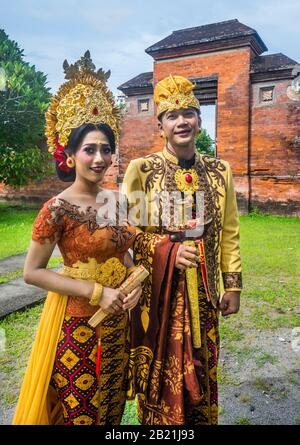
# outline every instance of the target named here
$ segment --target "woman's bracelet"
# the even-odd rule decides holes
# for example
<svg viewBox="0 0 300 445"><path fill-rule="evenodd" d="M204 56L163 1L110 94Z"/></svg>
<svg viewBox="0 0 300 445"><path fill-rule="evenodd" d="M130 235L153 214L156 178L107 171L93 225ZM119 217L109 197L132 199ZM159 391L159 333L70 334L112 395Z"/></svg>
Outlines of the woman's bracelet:
<svg viewBox="0 0 300 445"><path fill-rule="evenodd" d="M98 306L99 304L100 299L102 295L103 290L103 286L100 284L96 282L95 281L93 292L91 297L89 301L89 304L93 306Z"/></svg>

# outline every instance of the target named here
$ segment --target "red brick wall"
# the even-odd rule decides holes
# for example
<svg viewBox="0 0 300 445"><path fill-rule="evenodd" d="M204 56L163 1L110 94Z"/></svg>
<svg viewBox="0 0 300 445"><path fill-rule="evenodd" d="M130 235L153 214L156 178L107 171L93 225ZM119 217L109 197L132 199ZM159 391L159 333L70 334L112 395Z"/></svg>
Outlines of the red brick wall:
<svg viewBox="0 0 300 445"><path fill-rule="evenodd" d="M251 204L253 208L257 208L261 211L280 215L300 217L300 178L281 179L271 178L264 178L256 176L251 178Z"/></svg>
<svg viewBox="0 0 300 445"><path fill-rule="evenodd" d="M294 175L300 172L300 147L295 144L295 139L300 133L300 104L289 99L287 95L287 87L292 83L289 81L278 81L274 82L271 81L252 85L252 96L251 103L252 107L251 118L251 160L250 167L252 175L264 174L281 175ZM274 86L274 99L272 103L266 102L262 104L259 100L259 88L267 86Z"/></svg>
<svg viewBox="0 0 300 445"><path fill-rule="evenodd" d="M6 187L2 184L0 184L0 198L11 200L18 200L34 202L42 203L59 193L70 184L69 183L65 183L59 180L56 175L51 175L45 179L37 182L33 182L26 186L22 187L18 189L14 189L10 187Z"/></svg>
<svg viewBox="0 0 300 445"><path fill-rule="evenodd" d="M155 62L154 67L154 84L171 73L191 77L208 77L214 75L218 75L217 122L217 156L228 161L233 169L240 213L246 213L249 208L249 196L253 206L275 213L300 216L299 206L300 198L300 180L295 175L300 173L300 146L294 143L295 137L299 136L300 120L300 104L287 98L286 91L289 81L281 81L250 84L250 62L253 55L249 48L225 51ZM152 97L148 95L129 97L122 121L119 146L119 161L116 157L113 165L106 175L103 186L110 188L117 188L117 183L124 173L130 160L162 149L162 141L159 135ZM54 177L22 189L17 193L7 189L0 191L0 196L30 198L37 200L44 200L57 193L67 186ZM274 96L274 103L262 106L258 101L259 88L267 85L275 85ZM150 98L150 107L148 112L138 113L137 101L141 98Z"/></svg>
<svg viewBox="0 0 300 445"><path fill-rule="evenodd" d="M121 126L119 146L120 147L119 154L120 161L119 170L120 175L124 174L131 159L134 159L148 154L153 151L154 135L157 125L156 119L154 115L153 100L152 96L140 96L149 98L150 107L148 112L138 113L137 104L138 98L135 95L127 100L126 110L123 115Z"/></svg>
<svg viewBox="0 0 300 445"><path fill-rule="evenodd" d="M248 146L249 106L249 93L250 81L249 74L251 53L249 48L244 49L225 51L217 53L207 54L176 60L160 62L154 64L154 79L155 83L171 73L185 76L186 77L207 77L213 75L218 75L217 121L217 155L222 158L230 162L233 170L236 174L243 175L248 173Z"/></svg>
<svg viewBox="0 0 300 445"><path fill-rule="evenodd" d="M287 88L292 82L287 80L253 84L251 94L251 141L250 145L251 199L252 206L273 213L300 216L300 180L295 177L300 171L300 149L299 144L295 143L295 139L300 133L300 104L289 99L287 95ZM260 87L274 86L272 102L261 103L259 97Z"/></svg>
<svg viewBox="0 0 300 445"><path fill-rule="evenodd" d="M249 118L249 107L250 77L249 72L251 53L249 48L182 58L174 60L154 62L154 84L171 73L188 77L208 77L212 75L218 75L217 127L217 155L230 162L235 175L240 178L237 182L237 188L240 206L244 212L248 210L248 178L244 176L248 174ZM146 117L137 112L137 97L129 97L128 102L128 110L124 117L120 142L120 174L124 173L130 160L162 149L162 142L157 127L157 121L153 114Z"/></svg>

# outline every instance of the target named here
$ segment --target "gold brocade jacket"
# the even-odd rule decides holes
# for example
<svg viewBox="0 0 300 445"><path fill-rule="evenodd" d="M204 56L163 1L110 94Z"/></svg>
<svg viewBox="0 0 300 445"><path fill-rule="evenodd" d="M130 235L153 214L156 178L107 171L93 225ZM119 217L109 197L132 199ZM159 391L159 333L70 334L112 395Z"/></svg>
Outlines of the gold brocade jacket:
<svg viewBox="0 0 300 445"><path fill-rule="evenodd" d="M240 291L242 287L241 263L239 243L239 219L231 169L227 162L213 157L196 153L195 163L192 168L196 170L199 180L199 190L204 201L204 221L212 220L203 237L209 298L215 307L220 296L221 288L221 275L223 282L224 291ZM131 161L124 176L123 191L127 196L129 203L129 208L140 208L146 218L147 225L138 224L141 231L162 235L164 232L157 222L160 218L161 206L157 204L157 197L161 191L175 192L179 190L174 176L180 168L177 157L164 148L162 152L159 152ZM145 202L140 203L134 192L143 191L146 195ZM151 224L154 219L156 224Z"/></svg>

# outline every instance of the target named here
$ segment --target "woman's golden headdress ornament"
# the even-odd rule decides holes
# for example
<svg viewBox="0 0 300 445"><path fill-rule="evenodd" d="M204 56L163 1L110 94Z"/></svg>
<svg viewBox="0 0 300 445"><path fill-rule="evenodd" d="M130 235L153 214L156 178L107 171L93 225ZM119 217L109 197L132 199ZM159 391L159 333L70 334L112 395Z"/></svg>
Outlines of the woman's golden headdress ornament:
<svg viewBox="0 0 300 445"><path fill-rule="evenodd" d="M89 50L86 52L83 57L72 65L65 60L63 64L66 82L62 84L57 93L52 98L50 105L46 114L46 127L45 132L47 139L49 152L54 153L54 157L58 160L67 144L72 130L80 125L89 123L94 124L104 123L110 126L114 133L117 142L118 138L120 117L120 111L115 105L113 96L106 86L106 82L110 75L110 71L106 72L100 69L96 72L96 68L91 59Z"/></svg>

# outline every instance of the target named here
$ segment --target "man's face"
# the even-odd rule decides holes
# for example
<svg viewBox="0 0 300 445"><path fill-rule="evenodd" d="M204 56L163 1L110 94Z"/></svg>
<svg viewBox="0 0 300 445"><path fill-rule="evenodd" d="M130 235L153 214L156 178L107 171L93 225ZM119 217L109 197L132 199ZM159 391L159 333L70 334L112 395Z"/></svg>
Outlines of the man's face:
<svg viewBox="0 0 300 445"><path fill-rule="evenodd" d="M162 117L161 121L159 124L159 129L164 132L169 143L174 147L182 147L188 145L193 142L200 129L201 120L197 112L194 108L189 108L185 109L182 109L170 111L165 112Z"/></svg>

